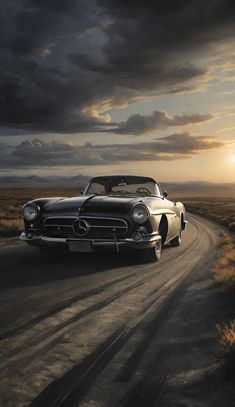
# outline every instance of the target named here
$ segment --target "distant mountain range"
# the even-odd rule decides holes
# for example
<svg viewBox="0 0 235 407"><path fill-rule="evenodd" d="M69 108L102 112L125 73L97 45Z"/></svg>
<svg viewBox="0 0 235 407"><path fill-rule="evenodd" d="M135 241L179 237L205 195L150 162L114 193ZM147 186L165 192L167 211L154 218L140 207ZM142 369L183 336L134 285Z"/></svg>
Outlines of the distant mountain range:
<svg viewBox="0 0 235 407"><path fill-rule="evenodd" d="M162 182L161 187L169 192L169 196L180 197L221 197L219 198L227 197L231 197L235 198L235 183L214 183L199 181L190 181L186 182Z"/></svg>
<svg viewBox="0 0 235 407"><path fill-rule="evenodd" d="M0 176L0 186L5 187L30 187L57 186L57 187L61 185L65 186L67 182L81 185L87 183L91 177L81 175L73 176L74 177L66 176L42 176L33 175L29 176Z"/></svg>
<svg viewBox="0 0 235 407"><path fill-rule="evenodd" d="M70 176L42 176L32 175L30 176L0 176L0 188L58 188L64 189L72 187L71 188L84 185L89 181L91 177L82 175ZM204 196L231 197L235 197L235 183L214 183L199 181L176 182L172 181L173 182L160 182L162 189L169 191L169 197L197 197Z"/></svg>

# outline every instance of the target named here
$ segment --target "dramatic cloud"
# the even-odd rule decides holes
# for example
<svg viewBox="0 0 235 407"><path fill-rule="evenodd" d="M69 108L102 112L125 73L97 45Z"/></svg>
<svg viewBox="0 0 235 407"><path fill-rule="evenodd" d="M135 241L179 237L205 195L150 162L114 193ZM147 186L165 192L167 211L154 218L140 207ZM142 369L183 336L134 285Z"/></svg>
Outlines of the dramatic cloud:
<svg viewBox="0 0 235 407"><path fill-rule="evenodd" d="M209 120L214 117L210 114L201 114L188 115L184 114L175 116L171 119L167 116L166 112L160 111L154 111L151 115L145 116L140 114L136 114L132 115L124 122L120 122L117 127L106 131L111 131L118 134L129 134L140 135L147 132L155 129L159 129L166 128L170 126L180 126L190 124L194 124L204 122Z"/></svg>
<svg viewBox="0 0 235 407"><path fill-rule="evenodd" d="M88 143L80 146L65 143L61 143L54 141L50 143L42 141L36 139L31 141L26 140L14 147L10 147L2 143L0 151L0 168L15 168L38 167L64 166L109 165L115 163L129 162L134 161L170 161L176 159L184 159L200 152L217 149L223 146L223 143L216 141L211 137L205 137L201 136L195 137L191 136L188 132L177 133L152 141L133 144L114 144L96 145Z"/></svg>
<svg viewBox="0 0 235 407"><path fill-rule="evenodd" d="M145 1L83 0L9 0L0 4L1 41L0 46L1 59L0 76L0 124L4 126L41 131L65 132L94 131L111 121L108 110L115 106L120 107L147 95L157 95L191 90L197 85L195 81L205 76L208 70L207 53L234 37L235 33L235 6L233 0L208 0L208 2L188 0ZM183 124L180 116L178 125ZM201 58L197 57L201 51Z"/></svg>

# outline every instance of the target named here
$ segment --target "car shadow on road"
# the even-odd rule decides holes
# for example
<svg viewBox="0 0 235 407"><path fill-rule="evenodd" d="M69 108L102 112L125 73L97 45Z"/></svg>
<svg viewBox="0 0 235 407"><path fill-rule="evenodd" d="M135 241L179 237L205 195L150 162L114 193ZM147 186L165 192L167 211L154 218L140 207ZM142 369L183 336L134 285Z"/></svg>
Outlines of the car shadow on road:
<svg viewBox="0 0 235 407"><path fill-rule="evenodd" d="M111 272L117 274L125 267L143 268L145 265L141 260L140 254L135 252L108 252L80 253L70 253L54 259L49 259L43 258L35 248L28 248L28 250L24 250L13 257L10 253L2 264L0 272L0 288L3 289L36 285L41 285L62 280L66 280L78 278L83 276L95 274L103 272Z"/></svg>

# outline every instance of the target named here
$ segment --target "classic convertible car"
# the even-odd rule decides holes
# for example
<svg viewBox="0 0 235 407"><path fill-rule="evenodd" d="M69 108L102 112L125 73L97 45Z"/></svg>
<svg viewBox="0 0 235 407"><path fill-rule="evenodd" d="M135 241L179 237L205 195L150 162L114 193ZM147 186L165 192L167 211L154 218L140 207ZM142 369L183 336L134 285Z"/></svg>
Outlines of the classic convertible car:
<svg viewBox="0 0 235 407"><path fill-rule="evenodd" d="M167 192L162 192L159 185L153 178L138 176L100 176L92 179L79 197L67 198L61 197L36 199L25 204L22 210L26 230L21 234L20 239L39 248L41 253L46 256L57 255L62 252L92 252L98 249L112 249L118 251L125 249L138 251L146 262L156 261L160 258L162 245L169 243L173 246L179 246L181 242L181 234L187 224L184 205L179 202L172 202L167 199Z"/></svg>

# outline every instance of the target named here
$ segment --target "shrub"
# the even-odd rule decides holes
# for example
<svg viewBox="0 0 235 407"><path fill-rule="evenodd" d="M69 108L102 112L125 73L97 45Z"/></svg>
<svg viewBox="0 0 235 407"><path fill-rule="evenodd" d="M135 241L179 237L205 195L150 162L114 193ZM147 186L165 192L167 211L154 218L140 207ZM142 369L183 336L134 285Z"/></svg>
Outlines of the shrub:
<svg viewBox="0 0 235 407"><path fill-rule="evenodd" d="M233 223L232 221L229 225L229 229L234 232L235 232L235 220Z"/></svg>
<svg viewBox="0 0 235 407"><path fill-rule="evenodd" d="M2 219L1 221L0 219L0 237L13 237L19 235L19 234L23 229L23 222L21 219L17 219L13 220Z"/></svg>
<svg viewBox="0 0 235 407"><path fill-rule="evenodd" d="M217 332L222 349L220 357L221 357L222 362L223 366L226 370L227 375L231 378L235 378L235 320L233 320L226 324L225 323L216 326Z"/></svg>
<svg viewBox="0 0 235 407"><path fill-rule="evenodd" d="M222 250L220 254L214 267L214 273L213 277L217 285L219 285L223 292L228 292L235 293L235 245L231 239L225 234L222 246Z"/></svg>

